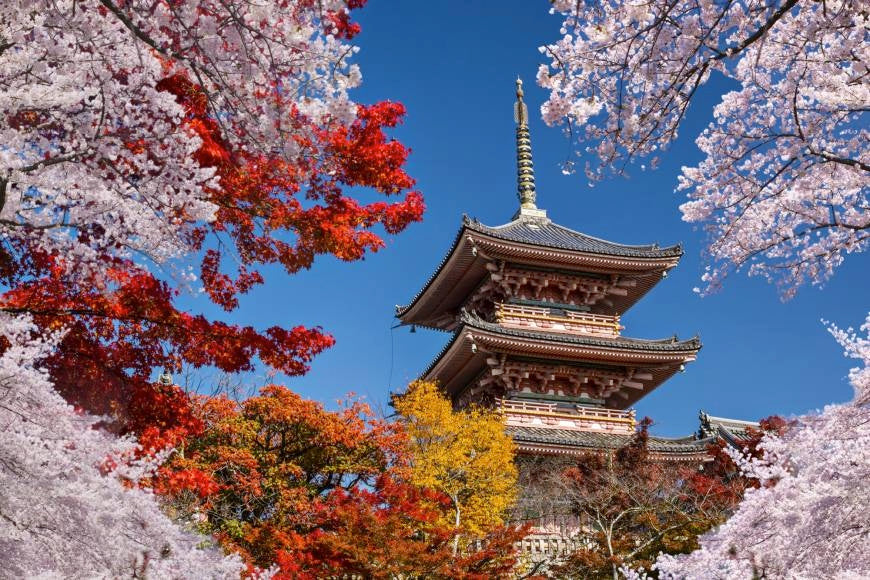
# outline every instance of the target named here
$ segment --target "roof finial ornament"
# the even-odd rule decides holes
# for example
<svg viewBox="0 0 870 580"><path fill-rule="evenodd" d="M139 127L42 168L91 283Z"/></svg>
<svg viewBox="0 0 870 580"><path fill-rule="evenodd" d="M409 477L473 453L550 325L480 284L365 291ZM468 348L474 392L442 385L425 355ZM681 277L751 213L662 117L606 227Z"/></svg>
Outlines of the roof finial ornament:
<svg viewBox="0 0 870 580"><path fill-rule="evenodd" d="M530 133L528 125L528 109L523 100L524 93L522 80L518 77L516 81L516 94L517 98L514 108L514 117L517 124L516 131L517 153L517 170L518 196L520 204L520 210L515 218L524 216L546 218L546 212L537 208L536 201L535 181L532 156Z"/></svg>
<svg viewBox="0 0 870 580"><path fill-rule="evenodd" d="M528 111L523 99L524 93L522 88L523 84L521 79L518 75L516 82L516 92L517 100L514 111L515 113L515 122L519 125L527 125L528 115Z"/></svg>

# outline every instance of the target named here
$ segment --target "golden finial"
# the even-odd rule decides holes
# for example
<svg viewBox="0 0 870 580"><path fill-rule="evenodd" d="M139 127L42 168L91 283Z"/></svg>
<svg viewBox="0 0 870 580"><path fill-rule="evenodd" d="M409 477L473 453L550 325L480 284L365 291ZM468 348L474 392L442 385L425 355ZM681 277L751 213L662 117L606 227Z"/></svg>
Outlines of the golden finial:
<svg viewBox="0 0 870 580"><path fill-rule="evenodd" d="M516 91L517 101L514 108L514 120L519 125L527 125L528 115L528 111L523 99L524 93L522 87L523 84L521 78L518 77L516 81Z"/></svg>
<svg viewBox="0 0 870 580"><path fill-rule="evenodd" d="M535 204L536 200L535 183L532 156L530 134L528 126L528 111L523 99L522 80L518 77L516 83L516 94L517 98L514 108L514 115L517 126L516 130L517 148L518 182L518 195L520 203L520 215L527 214L531 215L539 213ZM523 210L533 210L524 212Z"/></svg>

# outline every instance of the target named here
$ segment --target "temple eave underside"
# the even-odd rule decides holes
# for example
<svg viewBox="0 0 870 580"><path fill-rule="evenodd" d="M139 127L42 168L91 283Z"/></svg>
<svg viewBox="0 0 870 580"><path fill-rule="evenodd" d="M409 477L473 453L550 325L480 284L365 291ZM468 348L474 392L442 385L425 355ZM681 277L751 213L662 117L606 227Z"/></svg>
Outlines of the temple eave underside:
<svg viewBox="0 0 870 580"><path fill-rule="evenodd" d="M532 396L577 398L604 402L607 407L621 409L629 406L673 375L687 362L694 360L700 346L697 341L642 341L622 338L606 339L549 336L542 333L518 332L508 336L494 324L479 321L477 326L465 325L424 375L425 379L438 381L459 407L472 402L490 402L497 397Z"/></svg>
<svg viewBox="0 0 870 580"><path fill-rule="evenodd" d="M449 255L426 285L408 306L398 308L397 316L402 322L443 330L455 330L460 309L468 305L479 305L507 297L525 297L530 300L558 303L612 315L623 313L647 293L678 260L680 255L650 257L616 256L561 250L502 240L479 234L463 226Z"/></svg>

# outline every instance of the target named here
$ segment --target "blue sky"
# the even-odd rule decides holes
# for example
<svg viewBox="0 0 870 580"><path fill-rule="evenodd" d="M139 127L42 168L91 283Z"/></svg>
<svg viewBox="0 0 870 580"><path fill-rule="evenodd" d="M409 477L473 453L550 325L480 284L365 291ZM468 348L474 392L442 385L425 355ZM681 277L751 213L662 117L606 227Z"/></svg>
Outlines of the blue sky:
<svg viewBox="0 0 870 580"><path fill-rule="evenodd" d="M653 417L659 435L684 435L696 429L699 409L715 415L749 419L803 413L852 396L845 374L852 365L819 320L824 318L844 326L860 324L867 312L870 255L851 256L826 288L804 287L795 299L782 304L775 288L762 280L733 275L720 293L703 299L692 292L702 273L703 232L681 221L678 208L684 196L673 192L680 167L700 160L693 140L710 119L710 111L727 84L715 78L698 96L677 140L655 172L634 171L630 178L611 178L590 188L582 174L563 176L559 166L571 150L560 130L544 126L537 111L547 94L533 83L541 57L536 47L557 39L560 22L546 0L489 2L449 1L430 3L373 0L357 16L364 30L357 40L364 84L353 96L362 103L386 99L402 101L409 111L405 124L393 134L413 150L408 167L424 194L428 209L423 222L390 239L382 251L354 264L322 257L311 270L291 277L272 270L265 285L244 298L231 320L257 326L321 325L337 338L336 346L316 359L308 376L285 381L295 391L330 404L351 390L382 408L390 390L399 390L422 371L450 336L441 332L392 328L394 305L406 303L421 287L447 252L465 212L491 226L509 221L517 207L513 116L514 80L519 73L524 79L530 115L539 205L559 224L625 244L682 242L686 253L679 267L624 316L625 335L647 338L700 335L704 346L697 361L637 404L638 414ZM188 297L183 306L217 316L204 297Z"/></svg>

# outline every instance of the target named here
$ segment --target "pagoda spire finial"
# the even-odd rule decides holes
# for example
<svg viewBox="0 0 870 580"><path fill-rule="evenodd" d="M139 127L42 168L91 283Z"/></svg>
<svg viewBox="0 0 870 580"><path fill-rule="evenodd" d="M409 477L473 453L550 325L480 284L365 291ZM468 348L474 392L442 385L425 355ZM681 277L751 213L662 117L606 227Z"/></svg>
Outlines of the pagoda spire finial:
<svg viewBox="0 0 870 580"><path fill-rule="evenodd" d="M517 98L514 108L514 117L517 124L516 131L517 155L517 180L518 188L517 192L520 204L520 210L516 216L526 216L545 217L547 213L537 209L536 200L535 180L532 156L530 133L528 125L528 109L523 100L524 93L522 80L518 77L516 81L516 94Z"/></svg>

